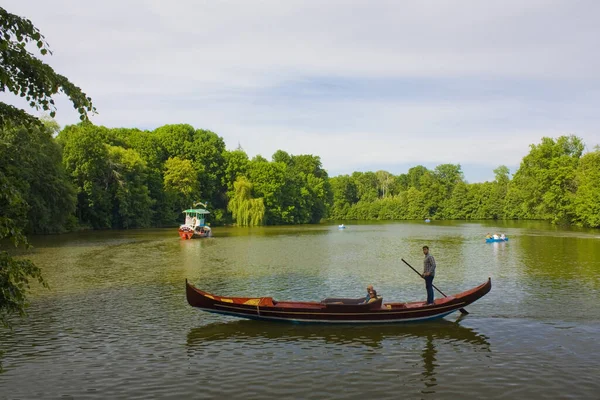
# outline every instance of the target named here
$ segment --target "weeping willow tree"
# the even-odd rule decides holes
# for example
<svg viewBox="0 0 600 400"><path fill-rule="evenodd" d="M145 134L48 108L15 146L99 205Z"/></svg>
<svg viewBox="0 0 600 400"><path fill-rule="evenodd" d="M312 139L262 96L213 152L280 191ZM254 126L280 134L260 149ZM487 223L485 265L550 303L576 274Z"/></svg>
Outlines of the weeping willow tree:
<svg viewBox="0 0 600 400"><path fill-rule="evenodd" d="M228 210L230 211L238 226L257 226L263 224L265 209L263 198L252 198L251 195L253 184L244 177L238 177L234 183L234 194L230 200L228 206Z"/></svg>

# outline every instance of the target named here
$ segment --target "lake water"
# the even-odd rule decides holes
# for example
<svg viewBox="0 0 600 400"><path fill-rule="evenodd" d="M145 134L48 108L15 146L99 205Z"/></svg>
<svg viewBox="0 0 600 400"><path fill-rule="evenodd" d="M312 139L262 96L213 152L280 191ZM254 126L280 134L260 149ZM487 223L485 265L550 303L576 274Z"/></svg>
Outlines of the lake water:
<svg viewBox="0 0 600 400"><path fill-rule="evenodd" d="M28 318L14 320L14 331L0 330L0 399L76 398L105 399L191 398L416 399L600 399L600 230L565 229L535 222L347 223L347 230L337 230L337 225L249 228L214 227L214 237L182 242L174 229L94 232L31 238L34 248L29 257L42 267L51 290L34 286ZM418 269L422 269L422 245L429 245L438 265L434 284L447 294L459 293L492 278L492 292L468 307L469 315L461 319L458 312L436 322L391 325L355 326L306 325L249 321L197 311L185 302L185 278L201 289L221 295L272 296L278 300L319 300L326 297L362 297L367 284L373 284L385 301L425 300L424 281L400 261L402 257ZM485 244L482 236L491 231L505 232L510 242Z"/></svg>

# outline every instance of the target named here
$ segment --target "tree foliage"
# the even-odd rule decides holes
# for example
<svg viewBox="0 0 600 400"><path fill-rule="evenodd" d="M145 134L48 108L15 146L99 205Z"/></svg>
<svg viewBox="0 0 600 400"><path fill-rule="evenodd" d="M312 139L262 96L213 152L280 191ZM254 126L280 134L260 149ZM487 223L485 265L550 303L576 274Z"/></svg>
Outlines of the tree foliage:
<svg viewBox="0 0 600 400"><path fill-rule="evenodd" d="M525 219L542 219L549 220L555 223L567 223L573 219L573 200L577 189L575 179L579 161L584 149L582 140L574 136L561 136L556 140L544 137L539 145L531 145L531 152L523 158L522 162L511 183L507 195L507 213L509 217Z"/></svg>
<svg viewBox="0 0 600 400"><path fill-rule="evenodd" d="M0 6L0 92L9 92L26 99L32 108L49 112L51 117L55 116L56 110L53 96L59 93L64 93L71 101L74 107L79 112L81 120L87 120L87 113L96 111L89 97L65 77L55 72L53 68L36 57L29 49L33 47L43 56L51 54L49 46L44 37L31 21L8 12ZM36 118L17 108L0 102L0 125L4 125L8 121L18 124L38 123Z"/></svg>
<svg viewBox="0 0 600 400"><path fill-rule="evenodd" d="M253 185L243 176L239 176L234 183L234 191L233 196L229 201L228 208L238 226L255 226L262 225L265 214L265 207L263 198L253 198L252 195Z"/></svg>
<svg viewBox="0 0 600 400"><path fill-rule="evenodd" d="M111 228L128 228L147 227L151 225L153 215L151 207L153 202L149 194L149 190L146 184L147 180L147 170L146 163L135 150L127 149L117 146L108 146L108 170L109 174L108 181L108 188L112 202L112 209Z"/></svg>
<svg viewBox="0 0 600 400"><path fill-rule="evenodd" d="M44 284L40 268L27 260L16 260L10 256L8 252L0 247L0 324L9 326L9 318L12 314L23 315L27 304L26 293L29 288L29 280L37 280ZM2 240L8 238L14 247L21 245L28 246L27 239L23 232L27 221L28 205L20 188L15 185L15 181L7 172L6 163L10 157L1 157L0 162L0 246L4 245ZM9 156L15 151L4 140L0 140L0 154Z"/></svg>
<svg viewBox="0 0 600 400"><path fill-rule="evenodd" d="M578 225L594 227L600 227L600 148L596 147L595 151L585 154L580 160L579 167L576 173L575 180L576 180L577 190L574 202L574 220Z"/></svg>
<svg viewBox="0 0 600 400"><path fill-rule="evenodd" d="M111 173L111 166L109 162L109 146L104 143L102 131L106 128L97 127L90 124L84 124L75 126L68 126L58 135L58 141L63 147L63 164L76 189L77 198L76 215L81 224L85 226L90 226L97 229L110 228L112 224L112 201L108 189L112 178Z"/></svg>
<svg viewBox="0 0 600 400"><path fill-rule="evenodd" d="M0 162L0 166L9 180L15 185L27 205L27 220L24 228L27 233L54 233L64 231L72 222L71 218L75 207L75 192L62 165L62 156L60 148L52 136L59 127L53 121L44 120L43 125L23 126L5 126L0 129L0 151L3 156Z"/></svg>
<svg viewBox="0 0 600 400"><path fill-rule="evenodd" d="M328 211L330 218L337 219L397 220L430 218L443 219L542 219L558 224L571 223L589 227L600 227L600 160L599 149L583 155L584 146L581 139L573 135L556 138L542 138L541 143L531 145L530 153L526 155L512 179L508 168L502 165L494 170L495 181L471 184L466 182L459 164L440 164L432 171L423 166L416 166L409 169L407 173L395 176L384 171L370 172L360 172L334 177L329 180L332 193L332 202ZM385 181L390 182L385 190Z"/></svg>
<svg viewBox="0 0 600 400"><path fill-rule="evenodd" d="M64 227L73 205L73 195L71 187L65 181L64 174L58 161L60 154L56 144L51 142L48 128L39 119L16 107L0 101L0 125L1 135L0 152L3 156L0 162L0 240L9 239L16 247L20 244L27 246L26 229L34 232L59 231ZM13 14L0 7L0 92L7 92L25 99L31 108L47 111L52 117L57 113L53 96L59 93L65 94L79 113L82 120L87 121L89 112L96 112L91 99L82 90L37 57L29 49L36 49L42 57L51 53L45 38L30 20ZM26 294L30 279L36 279L43 283L40 269L28 260L15 260L5 250L0 250L0 320L7 325L7 315L16 314L23 315L27 303ZM20 166L24 169L15 173Z"/></svg>
<svg viewBox="0 0 600 400"><path fill-rule="evenodd" d="M200 186L198 180L198 173L194 168L191 161L177 157L173 157L168 159L165 163L164 168L164 186L165 192L170 200L171 210L177 216L183 209L190 207L195 199L199 197L200 191Z"/></svg>

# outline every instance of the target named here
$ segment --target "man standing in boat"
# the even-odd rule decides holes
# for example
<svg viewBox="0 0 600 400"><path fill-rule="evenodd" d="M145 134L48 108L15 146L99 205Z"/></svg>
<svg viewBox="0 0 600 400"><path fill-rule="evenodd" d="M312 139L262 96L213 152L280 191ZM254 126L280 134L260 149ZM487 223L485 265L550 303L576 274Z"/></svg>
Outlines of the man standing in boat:
<svg viewBox="0 0 600 400"><path fill-rule="evenodd" d="M434 303L433 281L435 274L436 264L433 256L429 252L429 246L423 246L423 252L425 256L424 261L423 272L422 276L424 279L426 284L427 298L427 305L435 304Z"/></svg>

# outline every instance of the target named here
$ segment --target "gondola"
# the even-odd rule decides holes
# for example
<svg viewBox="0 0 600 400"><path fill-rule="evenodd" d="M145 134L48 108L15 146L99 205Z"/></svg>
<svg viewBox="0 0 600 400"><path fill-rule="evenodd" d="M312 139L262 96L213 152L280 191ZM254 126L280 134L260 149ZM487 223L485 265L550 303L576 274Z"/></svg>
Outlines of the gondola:
<svg viewBox="0 0 600 400"><path fill-rule="evenodd" d="M354 324L397 323L419 321L442 318L472 303L487 294L491 288L491 278L486 282L470 290L454 295L437 299L431 306L421 302L393 303L383 303L381 296L369 303L364 303L364 299L327 298L319 302L287 301L277 301L270 297L227 297L211 294L198 289L186 281L186 295L188 303L192 306L205 311L243 318L270 321L286 321L298 323L345 323Z"/></svg>

